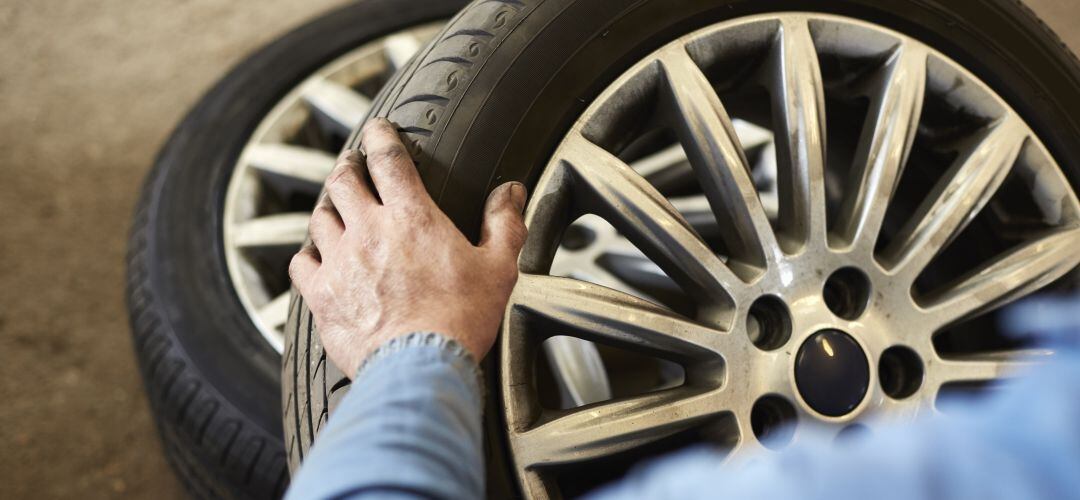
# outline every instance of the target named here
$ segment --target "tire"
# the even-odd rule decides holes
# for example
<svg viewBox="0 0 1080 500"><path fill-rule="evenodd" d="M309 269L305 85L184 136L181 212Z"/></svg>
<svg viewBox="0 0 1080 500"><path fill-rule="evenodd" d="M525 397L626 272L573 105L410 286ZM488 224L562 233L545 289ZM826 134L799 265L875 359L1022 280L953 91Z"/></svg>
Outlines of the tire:
<svg viewBox="0 0 1080 500"><path fill-rule="evenodd" d="M280 416L280 354L269 345L240 303L228 277L222 242L222 213L226 187L241 152L256 126L277 102L313 72L356 47L390 33L451 16L462 4L456 0L433 0L404 4L391 0L366 0L327 14L287 34L242 62L210 90L175 130L157 158L136 207L127 260L127 299L136 355L167 457L187 489L198 498L280 498L289 482Z"/></svg>
<svg viewBox="0 0 1080 500"><path fill-rule="evenodd" d="M841 15L876 23L918 39L954 59L996 90L1029 124L1057 160L1074 186L1080 174L1080 67L1076 58L1031 11L1018 1L950 2L934 0L876 0L815 2L799 0L754 1L746 0L477 0L469 5L380 93L372 116L387 117L399 126L430 194L470 239L476 239L486 193L500 183L517 179L532 187L564 132L601 91L637 60L676 37L712 23L758 13L785 11L812 11ZM296 468L350 383L327 359L301 297L293 301L286 333L286 356L283 375L284 418L290 467ZM513 496L503 434L502 407L497 390L491 389L486 414L489 497ZM495 351L483 362L489 385L497 381Z"/></svg>

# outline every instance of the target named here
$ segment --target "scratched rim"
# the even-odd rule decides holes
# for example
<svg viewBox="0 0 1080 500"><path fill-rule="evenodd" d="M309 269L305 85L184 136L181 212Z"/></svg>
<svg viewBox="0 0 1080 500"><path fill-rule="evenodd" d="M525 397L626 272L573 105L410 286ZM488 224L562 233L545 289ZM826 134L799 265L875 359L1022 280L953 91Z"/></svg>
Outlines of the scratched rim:
<svg viewBox="0 0 1080 500"><path fill-rule="evenodd" d="M630 452L697 428L726 445L730 457L794 444L817 428L840 434L870 415L902 419L941 409L939 396L952 386L997 380L1048 353L1008 344L952 351L940 340L966 324L1069 273L1080 262L1080 205L1065 175L1026 123L991 89L951 59L916 40L876 25L837 16L788 13L743 18L710 26L673 41L636 64L607 88L580 117L555 151L531 197L525 218L531 232L519 262L521 276L505 316L500 343L500 374L507 435L518 476L527 497L556 496L560 471ZM800 358L824 332L836 332L865 365L866 386L848 402L823 402ZM658 358L681 369L676 377L635 395L612 393L602 360L590 342ZM758 123L774 133L776 206L772 209L754 180L760 173L741 146L734 119ZM988 258L956 259L956 248L984 225L997 224ZM537 373L543 364L571 389L560 405L545 403ZM659 179L679 168L697 182L697 192L665 189ZM599 260L633 259L650 279L635 282ZM579 354L571 367L552 353L569 345ZM854 136L838 160L828 148L846 134ZM640 166L666 151L671 161L646 172ZM841 346L823 343L829 357Z"/></svg>
<svg viewBox="0 0 1080 500"><path fill-rule="evenodd" d="M289 297L287 270L288 258L298 250L306 236L308 221L319 191L350 131L364 119L374 96L395 71L406 63L413 54L438 32L442 23L430 23L398 32L358 47L321 68L281 99L263 119L243 149L231 176L225 198L223 231L224 251L230 280L245 310L264 338L278 353L282 352Z"/></svg>

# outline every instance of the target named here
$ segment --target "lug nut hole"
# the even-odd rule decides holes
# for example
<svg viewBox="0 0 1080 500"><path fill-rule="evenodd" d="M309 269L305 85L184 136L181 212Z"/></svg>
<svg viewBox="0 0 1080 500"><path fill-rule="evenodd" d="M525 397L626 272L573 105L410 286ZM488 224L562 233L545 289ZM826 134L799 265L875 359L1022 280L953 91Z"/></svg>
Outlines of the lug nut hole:
<svg viewBox="0 0 1080 500"><path fill-rule="evenodd" d="M853 267L845 267L836 271L826 280L823 290L823 298L828 308L839 317L850 320L857 319L865 310L869 300L871 289L869 280L863 272Z"/></svg>
<svg viewBox="0 0 1080 500"><path fill-rule="evenodd" d="M878 369L881 387L887 395L895 399L905 398L915 393L921 385L923 378L923 364L917 353L909 348L902 346L894 346L885 350L881 356Z"/></svg>
<svg viewBox="0 0 1080 500"><path fill-rule="evenodd" d="M754 345L763 350L774 350L784 345L790 338L792 327L790 313L783 301L774 296L763 296L755 301L751 306L747 316L746 327L748 335Z"/></svg>
<svg viewBox="0 0 1080 500"><path fill-rule="evenodd" d="M751 426L756 438L766 447L772 449L781 449L790 442L794 434L794 426L796 419L796 414L793 405L784 398L774 395L767 395L758 399L754 404L751 411Z"/></svg>

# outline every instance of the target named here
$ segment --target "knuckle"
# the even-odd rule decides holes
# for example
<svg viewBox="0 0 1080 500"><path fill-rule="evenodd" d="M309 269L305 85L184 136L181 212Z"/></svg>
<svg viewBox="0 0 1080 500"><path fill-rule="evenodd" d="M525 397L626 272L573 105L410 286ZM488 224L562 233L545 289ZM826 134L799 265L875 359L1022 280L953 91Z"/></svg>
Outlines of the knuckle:
<svg viewBox="0 0 1080 500"><path fill-rule="evenodd" d="M386 141L376 145L368 151L368 161L374 163L394 163L399 162L404 159L410 159L404 145L397 141Z"/></svg>
<svg viewBox="0 0 1080 500"><path fill-rule="evenodd" d="M291 281L296 282L300 281L303 272L302 265L299 260L303 257L299 254L294 255L289 264L288 273Z"/></svg>
<svg viewBox="0 0 1080 500"><path fill-rule="evenodd" d="M333 172L326 182L326 189L332 194L336 192L339 192L344 189L348 189L357 181L358 177L355 169L346 165L345 167Z"/></svg>
<svg viewBox="0 0 1080 500"><path fill-rule="evenodd" d="M337 217L337 213L335 209L325 205L319 205L314 211L312 215L310 225L313 227L331 222L335 218Z"/></svg>
<svg viewBox="0 0 1080 500"><path fill-rule="evenodd" d="M347 163L338 163L326 180L326 185L328 189L349 174L352 169L351 169Z"/></svg>
<svg viewBox="0 0 1080 500"><path fill-rule="evenodd" d="M517 219L510 222L507 229L507 237L509 242L515 251L524 245L527 237L528 231L523 221Z"/></svg>

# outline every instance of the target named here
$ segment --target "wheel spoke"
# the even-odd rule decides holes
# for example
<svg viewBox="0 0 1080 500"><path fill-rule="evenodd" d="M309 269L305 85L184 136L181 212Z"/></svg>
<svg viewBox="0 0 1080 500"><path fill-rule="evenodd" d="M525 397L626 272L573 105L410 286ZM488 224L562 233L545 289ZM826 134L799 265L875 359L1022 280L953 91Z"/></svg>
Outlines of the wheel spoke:
<svg viewBox="0 0 1080 500"><path fill-rule="evenodd" d="M779 209L779 196L775 181L778 175L778 171L776 157L776 148L775 143L768 143L763 149L755 173L756 180L765 180L770 183L766 188L758 191L759 198L763 208L768 217L778 217Z"/></svg>
<svg viewBox="0 0 1080 500"><path fill-rule="evenodd" d="M669 201L675 210L684 215L689 214L705 212L711 213L711 208L706 197L699 195L692 195L690 196L671 198Z"/></svg>
<svg viewBox="0 0 1080 500"><path fill-rule="evenodd" d="M682 167L687 161L686 154L678 143L631 162L631 167L642 176L650 180L654 176L661 175L671 170ZM744 150L751 150L765 145L771 141L773 136L769 130L744 120L734 119L732 121L735 133Z"/></svg>
<svg viewBox="0 0 1080 500"><path fill-rule="evenodd" d="M565 327L546 333L572 336L688 363L719 363L720 353L730 341L730 335L689 321L660 306L631 295L594 284L567 278L524 274L520 277L511 301L513 306Z"/></svg>
<svg viewBox="0 0 1080 500"><path fill-rule="evenodd" d="M329 126L337 133L347 136L353 128L363 122L371 106L371 102L368 98L346 86L327 80L316 80L307 84L302 92L303 98L310 106L329 121Z"/></svg>
<svg viewBox="0 0 1080 500"><path fill-rule="evenodd" d="M668 275L608 223L596 215L587 214L573 223L582 226L593 232L595 239L588 247L578 250L557 252L552 261L548 275L566 277L588 282L659 303L664 302L654 294L657 286L670 293L678 293L682 290ZM609 270L609 265L617 268L619 272ZM601 259L606 260L608 265L601 265Z"/></svg>
<svg viewBox="0 0 1080 500"><path fill-rule="evenodd" d="M296 189L317 195L324 181L334 167L335 159L332 155L317 149L283 144L258 144L250 147L245 154L245 161L259 171L276 175L295 181Z"/></svg>
<svg viewBox="0 0 1080 500"><path fill-rule="evenodd" d="M1080 264L1080 228L1071 227L1056 230L1009 252L976 270L942 292L928 299L927 312L942 326L991 310L1043 287L1071 270Z"/></svg>
<svg viewBox="0 0 1080 500"><path fill-rule="evenodd" d="M388 62L391 66L393 71L403 68L408 61L418 52L422 45L419 39L411 34L406 33L402 34L397 34L386 38L384 45L384 49Z"/></svg>
<svg viewBox="0 0 1080 500"><path fill-rule="evenodd" d="M263 324L271 328L281 328L287 321L290 297L289 291L280 294L269 302L260 307L258 311L258 315Z"/></svg>
<svg viewBox="0 0 1080 500"><path fill-rule="evenodd" d="M562 387L566 389L574 406L580 406L610 399L612 397L610 385L601 356L594 343L573 337L560 336L549 339L542 345L552 370Z"/></svg>
<svg viewBox="0 0 1080 500"><path fill-rule="evenodd" d="M773 134L770 130L747 121L736 118L731 120L733 127L740 144L745 151L749 151L765 145L773 141Z"/></svg>
<svg viewBox="0 0 1080 500"><path fill-rule="evenodd" d="M1040 364L1048 360L1051 353L1047 351L1031 350L1020 351L984 353L957 358L946 358L938 360L934 366L931 375L934 385L940 388L943 385L954 383L971 383L986 382L1008 378L1027 368Z"/></svg>
<svg viewBox="0 0 1080 500"><path fill-rule="evenodd" d="M679 283L694 293L703 294L703 298L711 303L731 304L730 290L741 282L699 237L669 202L639 175L619 159L579 135L575 135L564 144L562 160L574 173L578 181L587 186L592 192L587 198L595 212L606 219Z"/></svg>
<svg viewBox="0 0 1080 500"><path fill-rule="evenodd" d="M973 219L993 195L1009 172L1027 137L1027 129L1017 117L1009 115L991 127L974 148L947 171L884 253L884 260L890 268L906 273L911 280Z"/></svg>
<svg viewBox="0 0 1080 500"><path fill-rule="evenodd" d="M670 198L669 201L676 210L684 217L687 222L704 241L713 241L720 238L721 233L716 217L713 213L707 199L704 195L693 195L684 197Z"/></svg>
<svg viewBox="0 0 1080 500"><path fill-rule="evenodd" d="M515 459L519 465L528 468L590 460L641 446L702 423L710 418L725 413L710 392L696 392L687 388L678 388L584 407L518 434L511 434L517 452Z"/></svg>
<svg viewBox="0 0 1080 500"><path fill-rule="evenodd" d="M557 269L553 265L551 273L554 276L565 277L592 283L608 288L632 295L639 296L645 295L640 291L635 289L620 278L605 269L594 262L589 263L576 263L570 268ZM647 260L642 254L641 258Z"/></svg>
<svg viewBox="0 0 1080 500"><path fill-rule="evenodd" d="M686 156L681 147L676 144L639 159L631 163L633 170L643 177L648 178L652 176L661 175L678 167L686 161Z"/></svg>
<svg viewBox="0 0 1080 500"><path fill-rule="evenodd" d="M905 43L896 49L890 61L869 85L871 89L870 104L856 150L854 164L837 223L837 232L843 244L858 244L869 251L873 250L888 204L900 178L918 128L926 82L926 51L914 43Z"/></svg>
<svg viewBox="0 0 1080 500"><path fill-rule="evenodd" d="M286 246L300 246L306 238L310 213L284 213L257 218L242 223L236 226L234 240L236 246L242 248L252 248Z"/></svg>
<svg viewBox="0 0 1080 500"><path fill-rule="evenodd" d="M753 183L744 151L740 145L732 123L713 88L682 46L666 51L660 56L667 94L676 130L721 226L723 239L726 247L733 257L759 267L764 267L769 260L773 259L776 246L772 230Z"/></svg>
<svg viewBox="0 0 1080 500"><path fill-rule="evenodd" d="M771 82L774 115L773 120L777 127L776 150L778 157L779 227L786 237L781 242L791 242L797 245L825 243L825 196L823 163L825 143L825 107L823 87L817 56L806 20L799 18L784 21L772 52L769 78Z"/></svg>
<svg viewBox="0 0 1080 500"><path fill-rule="evenodd" d="M639 285L643 282L648 283L652 286L660 286L664 289L676 293L681 292L681 288L658 266L629 241L622 237L612 241L599 256L615 262L619 269L625 272L630 272L633 277L631 282L624 278L618 278L630 288L629 294L643 296L635 291L640 289Z"/></svg>
<svg viewBox="0 0 1080 500"><path fill-rule="evenodd" d="M547 339L543 346L553 372L575 407L612 398L611 390L602 359L594 343L573 337L559 336ZM647 296L598 264L596 249L605 247L612 243L630 248L638 258L652 264L637 248L630 244L611 226L598 216L589 214L578 219L574 224L583 226L595 235L595 239L591 245L577 251L560 252L555 255L550 271L551 275L586 281L636 296Z"/></svg>

